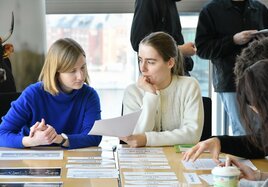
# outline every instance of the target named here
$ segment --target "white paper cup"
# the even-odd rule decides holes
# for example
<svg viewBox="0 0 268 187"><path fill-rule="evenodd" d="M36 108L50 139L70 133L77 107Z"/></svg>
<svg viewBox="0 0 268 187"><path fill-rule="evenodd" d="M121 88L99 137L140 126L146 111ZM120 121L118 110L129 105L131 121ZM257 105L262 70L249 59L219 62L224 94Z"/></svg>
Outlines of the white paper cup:
<svg viewBox="0 0 268 187"><path fill-rule="evenodd" d="M222 167L216 166L212 171L214 183L214 187L236 187L238 186L240 171L237 167L232 166Z"/></svg>

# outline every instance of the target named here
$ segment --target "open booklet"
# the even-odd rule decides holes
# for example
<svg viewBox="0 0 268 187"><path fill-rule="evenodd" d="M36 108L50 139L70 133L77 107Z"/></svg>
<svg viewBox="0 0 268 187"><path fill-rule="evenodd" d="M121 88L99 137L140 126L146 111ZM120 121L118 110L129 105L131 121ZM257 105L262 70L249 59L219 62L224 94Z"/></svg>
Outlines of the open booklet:
<svg viewBox="0 0 268 187"><path fill-rule="evenodd" d="M139 111L122 116L114 118L109 119L99 120L95 121L94 125L91 130L88 134L91 135L113 136L116 137L123 137L128 136L132 134L135 128L137 122L141 113L141 110Z"/></svg>

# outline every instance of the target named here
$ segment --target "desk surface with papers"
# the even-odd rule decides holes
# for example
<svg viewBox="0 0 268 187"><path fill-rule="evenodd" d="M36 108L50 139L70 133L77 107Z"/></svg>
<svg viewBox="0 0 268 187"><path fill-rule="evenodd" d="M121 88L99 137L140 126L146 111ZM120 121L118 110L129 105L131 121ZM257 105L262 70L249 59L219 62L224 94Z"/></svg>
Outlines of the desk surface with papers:
<svg viewBox="0 0 268 187"><path fill-rule="evenodd" d="M213 163L208 154L203 154L196 164L181 162L182 153L176 153L174 147L152 148L137 148L137 149L119 146L115 152L112 148L102 148L96 147L72 150L44 149L26 149L22 150L14 149L0 148L0 186L10 183L17 183L21 186L33 186L52 187L56 186L73 187L82 187L86 186L103 187L107 186L111 187L116 186L136 187L141 186L178 186L181 184L188 184L188 186L207 186L211 181L211 167L213 167ZM268 172L268 160L263 159L249 161L252 166L262 171Z"/></svg>

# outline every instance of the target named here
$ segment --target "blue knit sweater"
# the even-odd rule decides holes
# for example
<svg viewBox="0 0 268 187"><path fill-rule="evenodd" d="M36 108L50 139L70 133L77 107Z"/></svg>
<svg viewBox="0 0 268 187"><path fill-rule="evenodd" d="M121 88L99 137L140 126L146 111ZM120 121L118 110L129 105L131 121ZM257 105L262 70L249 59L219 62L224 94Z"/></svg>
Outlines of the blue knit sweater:
<svg viewBox="0 0 268 187"><path fill-rule="evenodd" d="M46 124L53 126L58 134L64 133L67 134L69 139L70 149L92 146L98 146L101 140L101 136L87 135L93 126L95 120L99 120L101 118L100 101L97 92L92 88L85 84L84 84L82 88L78 90L73 90L70 94L60 93L58 95L54 96L43 90L42 82L38 82L31 85L24 90L21 95L16 101L12 102L11 107L7 114L2 118L2 122L0 126L0 147L4 147L23 148L22 140L24 136L29 136L30 127L43 118L45 119Z"/></svg>

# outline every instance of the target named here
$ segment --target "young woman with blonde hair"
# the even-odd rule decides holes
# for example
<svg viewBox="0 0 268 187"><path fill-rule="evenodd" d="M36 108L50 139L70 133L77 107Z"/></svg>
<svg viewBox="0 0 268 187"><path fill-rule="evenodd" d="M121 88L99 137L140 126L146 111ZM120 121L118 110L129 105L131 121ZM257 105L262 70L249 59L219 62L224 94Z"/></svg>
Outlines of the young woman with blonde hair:
<svg viewBox="0 0 268 187"><path fill-rule="evenodd" d="M53 43L48 52L38 82L31 85L26 88L18 99L12 103L11 108L3 118L0 127L0 147L9 147L20 148L44 145L56 145L68 148L78 148L92 146L98 146L101 140L101 136L96 136L88 135L95 121L101 119L100 101L97 93L93 88L88 85L89 78L87 70L86 59L85 53L81 46L75 41L69 38L60 39Z"/></svg>

